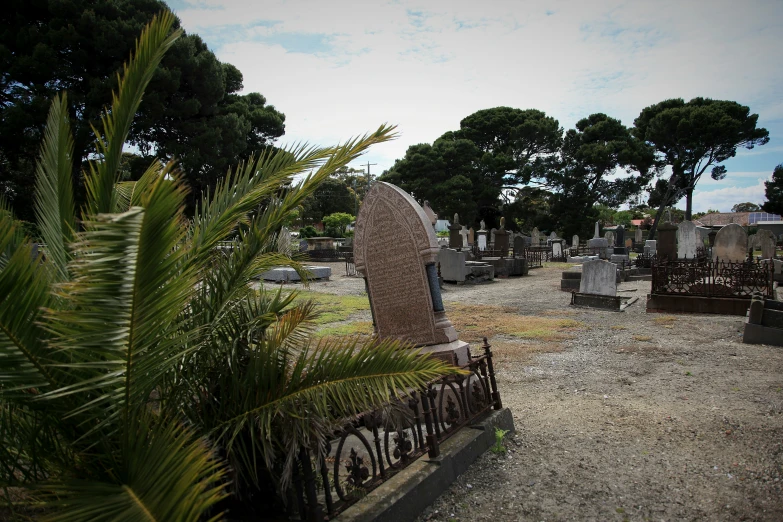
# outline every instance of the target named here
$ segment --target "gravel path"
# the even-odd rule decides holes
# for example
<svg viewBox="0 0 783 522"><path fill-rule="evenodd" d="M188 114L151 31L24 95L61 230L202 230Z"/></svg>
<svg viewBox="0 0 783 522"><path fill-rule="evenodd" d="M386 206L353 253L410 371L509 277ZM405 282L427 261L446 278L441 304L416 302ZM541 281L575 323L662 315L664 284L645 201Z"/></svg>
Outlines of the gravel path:
<svg viewBox="0 0 783 522"><path fill-rule="evenodd" d="M506 457L487 452L420 517L419 521L432 520L783 520L783 349L741 343L742 317L646 314L644 304L649 282L621 283L618 290L641 298L623 313L570 308L570 295L559 290L561 267L532 270L530 277L506 279L480 285L446 285L443 301L456 302L514 307L522 315L562 315L585 324L567 340L558 342L559 352L500 357L497 363L498 382L504 405L512 410L517 432L507 443ZM333 264L333 281L312 284L312 290L354 295L363 291L362 279L344 277L344 265Z"/></svg>

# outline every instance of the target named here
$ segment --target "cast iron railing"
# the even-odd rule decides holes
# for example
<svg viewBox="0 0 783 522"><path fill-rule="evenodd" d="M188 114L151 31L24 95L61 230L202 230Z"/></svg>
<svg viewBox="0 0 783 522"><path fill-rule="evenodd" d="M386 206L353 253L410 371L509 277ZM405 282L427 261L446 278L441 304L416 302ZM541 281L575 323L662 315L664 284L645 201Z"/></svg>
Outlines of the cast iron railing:
<svg viewBox="0 0 783 522"><path fill-rule="evenodd" d="M682 295L686 296L749 298L757 291L766 297L773 298L773 263L747 261L739 263L698 259L652 262L652 294Z"/></svg>
<svg viewBox="0 0 783 522"><path fill-rule="evenodd" d="M301 520L322 521L331 519L419 457L436 458L440 453L440 444L463 427L472 423L492 409L501 409L502 405L496 382L490 345L484 337L483 355L472 357L470 363L462 367L468 375L448 376L430 383L424 389L410 392L408 396L379 410L365 413L336 433L319 458L304 448L299 453L294 472L294 490L293 515Z"/></svg>

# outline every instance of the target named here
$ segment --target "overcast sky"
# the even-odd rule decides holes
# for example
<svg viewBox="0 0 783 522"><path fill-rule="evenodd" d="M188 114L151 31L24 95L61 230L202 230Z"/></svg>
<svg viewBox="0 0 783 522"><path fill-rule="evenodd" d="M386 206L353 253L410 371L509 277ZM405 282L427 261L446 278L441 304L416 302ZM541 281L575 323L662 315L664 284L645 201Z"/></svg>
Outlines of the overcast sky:
<svg viewBox="0 0 783 522"><path fill-rule="evenodd" d="M374 163L371 172L378 175L403 156L409 145L432 142L445 132L458 129L460 120L477 110L499 106L540 109L558 120L566 131L587 115L602 111L629 126L644 107L674 97L689 99L697 96L738 101L759 115L759 125L770 131L770 143L751 151L739 149L737 157L725 163L729 174L722 182L702 178L694 197L695 212L713 208L728 212L735 202L764 202L764 182L783 158L783 0L572 1L376 1L178 0L168 2L189 33L199 33L221 60L236 65L244 75L244 92L259 92L286 117L286 133L277 144L305 141L326 146L375 129L383 122L398 124L400 139L374 148L360 161Z"/></svg>

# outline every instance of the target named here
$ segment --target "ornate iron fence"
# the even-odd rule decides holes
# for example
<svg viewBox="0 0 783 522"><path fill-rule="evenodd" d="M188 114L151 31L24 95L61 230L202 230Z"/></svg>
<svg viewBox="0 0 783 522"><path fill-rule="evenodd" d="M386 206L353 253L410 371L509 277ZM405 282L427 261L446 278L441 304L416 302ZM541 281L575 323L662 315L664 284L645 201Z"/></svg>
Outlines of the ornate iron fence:
<svg viewBox="0 0 783 522"><path fill-rule="evenodd" d="M651 268L655 260L655 256L651 254L645 254L641 253L643 254L638 254L636 258L631 260L632 265L636 268Z"/></svg>
<svg viewBox="0 0 783 522"><path fill-rule="evenodd" d="M751 298L753 293L758 292L767 297L773 298L773 264L764 262L742 262L738 263L698 259L652 262L652 294L660 294L711 297Z"/></svg>
<svg viewBox="0 0 783 522"><path fill-rule="evenodd" d="M294 501L292 506L301 520L323 521L331 519L412 462L426 454L433 459L440 454L440 444L464 426L469 425L491 409L501 409L502 405L496 382L490 345L484 337L483 354L472 358L470 363L462 367L469 372L467 376L449 376L430 383L425 389L411 392L407 398L379 410L366 413L340 431L324 450L320 458L303 449L299 453L294 475Z"/></svg>

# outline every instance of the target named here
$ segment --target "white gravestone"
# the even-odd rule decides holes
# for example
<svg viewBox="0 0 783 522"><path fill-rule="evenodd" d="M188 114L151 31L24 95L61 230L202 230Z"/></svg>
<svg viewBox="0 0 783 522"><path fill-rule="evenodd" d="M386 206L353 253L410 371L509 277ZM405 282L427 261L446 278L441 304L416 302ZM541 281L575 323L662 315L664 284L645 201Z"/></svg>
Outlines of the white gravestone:
<svg viewBox="0 0 783 522"><path fill-rule="evenodd" d="M579 236L577 235L573 235L572 240L572 242L571 246L574 247L574 248L579 246Z"/></svg>
<svg viewBox="0 0 783 522"><path fill-rule="evenodd" d="M617 282L617 268L615 264L604 260L591 260L583 263L582 268L582 275L580 283L580 293L587 294L611 296L616 296Z"/></svg>
<svg viewBox="0 0 783 522"><path fill-rule="evenodd" d="M685 258L690 259L694 259L696 256L696 250L699 243L696 225L690 221L686 220L679 224L677 232L677 257L681 259Z"/></svg>
<svg viewBox="0 0 783 522"><path fill-rule="evenodd" d="M716 235L712 253L712 261L719 260L726 262L741 262L745 260L747 256L748 237L746 232L740 225L732 223L721 228Z"/></svg>

